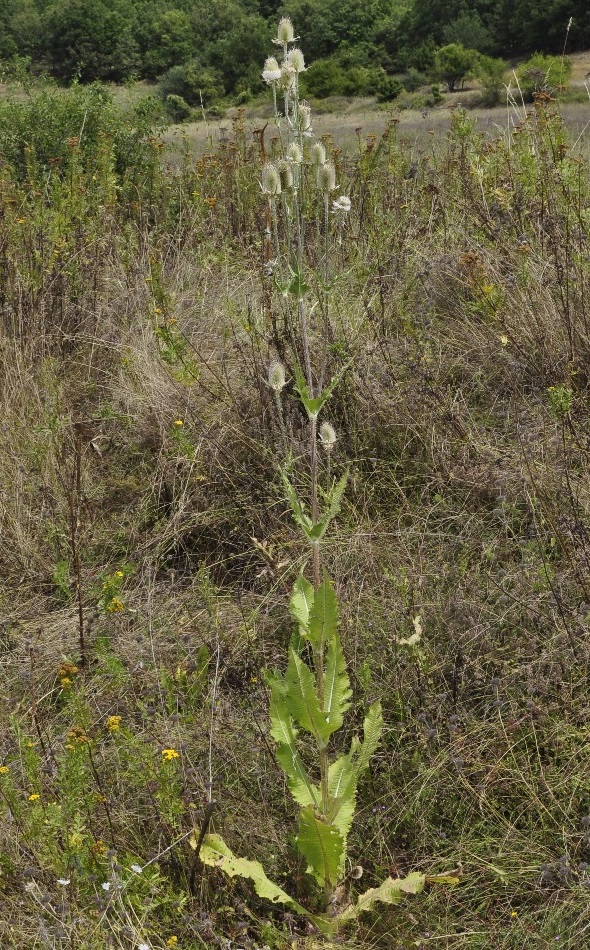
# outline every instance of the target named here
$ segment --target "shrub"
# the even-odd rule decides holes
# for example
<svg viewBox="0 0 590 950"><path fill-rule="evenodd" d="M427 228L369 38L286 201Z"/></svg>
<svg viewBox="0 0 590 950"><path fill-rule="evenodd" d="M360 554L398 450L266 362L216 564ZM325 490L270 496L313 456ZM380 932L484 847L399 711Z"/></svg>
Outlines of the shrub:
<svg viewBox="0 0 590 950"><path fill-rule="evenodd" d="M474 73L479 80L482 86L482 104L488 107L496 106L500 101L505 84L506 64L502 59L498 59L491 57L482 55L478 59L474 69Z"/></svg>
<svg viewBox="0 0 590 950"><path fill-rule="evenodd" d="M164 74L158 86L158 95L167 102L169 96L174 96L182 98L188 106L196 107L202 104L207 106L217 98L223 95L224 90L221 76L217 71L209 67L205 68L198 61L194 60L184 65L173 67Z"/></svg>
<svg viewBox="0 0 590 950"><path fill-rule="evenodd" d="M436 77L447 84L449 92L453 92L459 82L463 81L476 62L477 54L474 50L465 49L461 44L453 43L436 50L433 73Z"/></svg>
<svg viewBox="0 0 590 950"><path fill-rule="evenodd" d="M516 72L519 85L524 97L529 100L537 93L543 92L552 95L560 88L566 86L572 72L572 64L570 58L546 55L542 53L536 53L528 60L519 66Z"/></svg>

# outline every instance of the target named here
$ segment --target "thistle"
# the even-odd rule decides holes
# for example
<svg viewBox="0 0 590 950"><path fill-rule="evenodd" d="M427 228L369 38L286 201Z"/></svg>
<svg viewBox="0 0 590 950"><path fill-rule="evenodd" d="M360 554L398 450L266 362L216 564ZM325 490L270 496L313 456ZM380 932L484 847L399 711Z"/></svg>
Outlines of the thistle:
<svg viewBox="0 0 590 950"><path fill-rule="evenodd" d="M257 894L307 917L323 933L333 933L378 902L399 903L403 893L419 893L427 879L422 873L412 873L402 879L388 877L379 887L368 890L352 903L341 903L341 884L345 875L348 836L354 819L358 786L379 743L383 725L380 702L373 703L365 713L362 739L355 735L346 751L332 746L351 704L352 691L339 634L339 609L334 587L321 565L320 548L333 520L338 516L347 485L348 471L333 479L330 473L331 452L336 442L336 431L327 421L319 422L322 412L348 367L344 366L325 386L312 364L313 341L308 302L312 280L306 281L303 272L307 258L303 195L306 179L302 153L303 136L313 136L310 106L299 100L297 75L306 67L300 50L287 50L295 38L290 19L281 19L275 43L283 47L279 86L284 90L284 115L278 114L275 85L275 115L284 155L274 164L266 163L262 171L262 192L267 196L276 249L277 272L285 274L285 283L273 277L291 315L290 336L294 341L294 391L308 420L310 498L304 500L296 488L292 462L280 469L286 499L309 553L310 580L302 572L295 581L290 600L290 615L294 626L285 671L266 672L265 679L270 692L270 735L276 746L275 755L298 811L296 844L319 891L320 911L310 910L268 879L260 863L235 856L219 835L205 835L199 855L205 863L223 870L230 877L238 875L252 880ZM330 195L336 188L336 173L323 145L316 141L309 152L318 187L315 198L324 214L324 286L323 313L327 313L331 211L348 212L352 203L344 194L330 204ZM287 379L283 365L273 361L268 370L268 385L273 390L287 457L292 458L282 417L281 395ZM327 452L327 487L321 492L318 444ZM264 64L272 84L276 83L275 59ZM284 229L279 228L279 212L284 216ZM308 735L305 743L299 743L302 732Z"/></svg>

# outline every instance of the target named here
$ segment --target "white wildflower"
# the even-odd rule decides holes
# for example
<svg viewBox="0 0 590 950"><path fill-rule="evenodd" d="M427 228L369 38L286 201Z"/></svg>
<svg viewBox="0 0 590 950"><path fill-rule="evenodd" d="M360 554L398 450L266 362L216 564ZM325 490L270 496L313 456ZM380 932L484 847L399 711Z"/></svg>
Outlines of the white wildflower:
<svg viewBox="0 0 590 950"><path fill-rule="evenodd" d="M289 17L284 17L279 20L276 39L273 42L278 45L283 46L287 45L287 44L295 41L294 27Z"/></svg>
<svg viewBox="0 0 590 950"><path fill-rule="evenodd" d="M298 107L297 120L298 128L303 132L311 131L311 108L303 102Z"/></svg>
<svg viewBox="0 0 590 950"><path fill-rule="evenodd" d="M326 150L322 142L316 142L311 146L310 153L310 157L312 165L316 166L325 164L326 158Z"/></svg>
<svg viewBox="0 0 590 950"><path fill-rule="evenodd" d="M320 428L319 434L322 445L328 450L331 449L337 440L336 432L332 426L327 422L323 422Z"/></svg>
<svg viewBox="0 0 590 950"><path fill-rule="evenodd" d="M111 882L110 882L106 881L108 882L103 882L101 886L103 890L108 891L111 889Z"/></svg>
<svg viewBox="0 0 590 950"><path fill-rule="evenodd" d="M287 63L297 74L306 70L303 52L298 48L294 48L287 54Z"/></svg>
<svg viewBox="0 0 590 950"><path fill-rule="evenodd" d="M262 73L262 77L266 83L270 84L272 83L279 82L281 78L281 69L275 57L271 57L266 58L264 69Z"/></svg>
<svg viewBox="0 0 590 950"><path fill-rule="evenodd" d="M263 168L262 173L262 189L263 193L273 197L278 196L281 192L281 184L279 172L276 167L276 166L271 163L267 163Z"/></svg>
<svg viewBox="0 0 590 950"><path fill-rule="evenodd" d="M131 866L131 870L135 872L137 874L141 874L143 871L143 867L137 864L132 864Z"/></svg>
<svg viewBox="0 0 590 950"><path fill-rule="evenodd" d="M57 883L62 886L68 886L70 883L70 879L60 878L58 880L57 878Z"/></svg>
<svg viewBox="0 0 590 950"><path fill-rule="evenodd" d="M333 201L332 205L333 211L347 213L351 210L351 199L344 195L342 195Z"/></svg>
<svg viewBox="0 0 590 950"><path fill-rule="evenodd" d="M281 89L285 92L290 91L294 86L297 78L294 70L288 64L284 64L281 68L280 85Z"/></svg>
<svg viewBox="0 0 590 950"><path fill-rule="evenodd" d="M297 143L291 143L288 148L286 154L288 161L289 161L295 164L299 164L303 161L303 157L301 149Z"/></svg>
<svg viewBox="0 0 590 950"><path fill-rule="evenodd" d="M327 194L336 188L336 175L334 165L330 162L326 162L318 168L317 175L317 181L319 189L325 194Z"/></svg>

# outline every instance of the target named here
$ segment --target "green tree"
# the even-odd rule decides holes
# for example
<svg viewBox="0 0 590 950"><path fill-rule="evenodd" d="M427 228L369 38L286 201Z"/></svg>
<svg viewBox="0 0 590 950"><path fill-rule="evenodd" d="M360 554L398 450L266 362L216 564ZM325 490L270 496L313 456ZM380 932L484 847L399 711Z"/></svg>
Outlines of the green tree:
<svg viewBox="0 0 590 950"><path fill-rule="evenodd" d="M479 55L474 68L474 73L479 80L482 86L482 101L485 106L492 107L500 102L505 86L505 81L507 66L504 60L483 55Z"/></svg>
<svg viewBox="0 0 590 950"><path fill-rule="evenodd" d="M142 38L145 49L143 60L143 75L153 79L170 68L188 61L195 52L191 19L187 12L177 9L172 9L161 13L151 22L150 26Z"/></svg>
<svg viewBox="0 0 590 950"><path fill-rule="evenodd" d="M477 56L476 51L465 49L461 44L452 43L438 49L435 54L434 63L434 72L437 78L446 82L449 92L453 92L459 82L463 81L475 64Z"/></svg>

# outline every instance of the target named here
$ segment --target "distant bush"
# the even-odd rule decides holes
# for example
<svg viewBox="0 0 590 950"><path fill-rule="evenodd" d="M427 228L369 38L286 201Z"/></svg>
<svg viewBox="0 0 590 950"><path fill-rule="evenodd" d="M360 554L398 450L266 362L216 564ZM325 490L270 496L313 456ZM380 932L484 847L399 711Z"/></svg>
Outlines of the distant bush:
<svg viewBox="0 0 590 950"><path fill-rule="evenodd" d="M165 107L174 122L180 123L189 119L192 114L192 109L184 99L183 97L173 94L169 94L165 100Z"/></svg>
<svg viewBox="0 0 590 950"><path fill-rule="evenodd" d="M354 63L344 63L336 56L317 61L312 64L301 77L301 89L304 94L320 99L332 96L368 96L378 93L384 79L388 76L381 67L374 68L358 62Z"/></svg>
<svg viewBox="0 0 590 950"><path fill-rule="evenodd" d="M158 94L166 103L170 96L181 97L189 107L196 107L202 104L208 106L216 99L224 95L224 88L222 78L217 71L209 67L203 67L198 61L194 60L184 65L173 67L167 71L161 79L158 86Z"/></svg>
<svg viewBox="0 0 590 950"><path fill-rule="evenodd" d="M461 44L452 43L437 50L435 54L433 73L437 79L445 82L450 92L455 91L457 84L465 79L476 63L478 56L477 51L464 48Z"/></svg>
<svg viewBox="0 0 590 950"><path fill-rule="evenodd" d="M571 60L567 57L551 56L536 52L529 60L519 66L516 73L520 88L526 99L531 99L534 93L544 92L552 95L567 84L571 75L572 67Z"/></svg>
<svg viewBox="0 0 590 950"><path fill-rule="evenodd" d="M382 102L396 100L404 88L399 79L391 76L384 75L377 89L377 101Z"/></svg>
<svg viewBox="0 0 590 950"><path fill-rule="evenodd" d="M401 80L403 87L409 92L415 92L423 86L427 84L428 80L426 74L420 71L414 67L410 66Z"/></svg>
<svg viewBox="0 0 590 950"><path fill-rule="evenodd" d="M497 105L500 101L505 88L505 79L507 66L504 60L482 55L478 57L474 69L474 73L481 83L482 89L482 105L489 107Z"/></svg>

